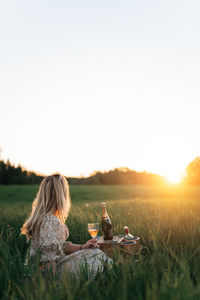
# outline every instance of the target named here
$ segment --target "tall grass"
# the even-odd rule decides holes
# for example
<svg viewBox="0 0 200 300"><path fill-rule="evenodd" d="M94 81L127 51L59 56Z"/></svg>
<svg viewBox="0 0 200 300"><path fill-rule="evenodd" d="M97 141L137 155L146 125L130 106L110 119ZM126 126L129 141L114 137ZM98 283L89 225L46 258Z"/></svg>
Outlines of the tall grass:
<svg viewBox="0 0 200 300"><path fill-rule="evenodd" d="M37 190L37 186L6 187L0 186L0 298L6 299L134 299L200 299L200 204L199 200L200 192L199 188L163 188L124 186L76 186L71 187L72 209L67 222L70 232L69 240L75 243L84 243L89 237L87 230L87 222L101 221L101 213L100 202L106 199L109 214L112 220L114 233L121 234L125 225L129 226L131 233L140 236L143 249L140 256L126 260L120 255L116 254L114 267L105 274L96 278L88 278L87 274L83 271L79 280L72 282L66 274L59 278L52 279L44 276L37 266L24 267L24 257L27 249L27 245L24 237L20 235L20 228L31 207L31 202Z"/></svg>

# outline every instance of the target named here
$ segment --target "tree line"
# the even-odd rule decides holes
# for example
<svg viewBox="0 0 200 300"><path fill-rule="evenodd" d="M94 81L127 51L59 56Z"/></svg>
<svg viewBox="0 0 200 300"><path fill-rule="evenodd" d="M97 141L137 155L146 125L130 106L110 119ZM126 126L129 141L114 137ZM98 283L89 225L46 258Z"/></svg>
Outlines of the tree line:
<svg viewBox="0 0 200 300"><path fill-rule="evenodd" d="M98 185L100 184L104 185L109 184L113 185L126 184L141 184L148 185L163 184L165 180L164 179L164 178L158 175L145 172L137 172L128 168L115 168L115 169L105 172L104 172L97 171L88 177L78 178L68 178L69 183L80 184L94 184Z"/></svg>
<svg viewBox="0 0 200 300"><path fill-rule="evenodd" d="M75 177L66 177L70 184L92 184L101 185L111 184L115 185L124 184L131 184L154 185L159 185L165 183L165 178L156 174L149 173L145 172L137 172L128 168L115 168L115 169L105 172L96 171L88 177L77 178ZM17 167L11 164L9 160L6 161L0 160L0 184L8 185L11 184L39 184L42 180L45 177L34 172L25 170L22 166L18 165ZM186 175L183 180L185 183L192 184L200 184L200 157L197 157L187 166L186 171Z"/></svg>
<svg viewBox="0 0 200 300"><path fill-rule="evenodd" d="M31 172L26 170L19 165L16 167L9 162L11 161L7 160L5 163L3 160L0 160L0 184L8 185L11 184L39 184L42 180L44 177L35 173L36 172Z"/></svg>

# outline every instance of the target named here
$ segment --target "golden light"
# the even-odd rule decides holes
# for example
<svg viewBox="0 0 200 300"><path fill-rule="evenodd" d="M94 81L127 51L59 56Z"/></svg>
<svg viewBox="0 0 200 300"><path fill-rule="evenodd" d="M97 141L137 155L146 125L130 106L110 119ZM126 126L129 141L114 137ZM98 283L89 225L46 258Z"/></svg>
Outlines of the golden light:
<svg viewBox="0 0 200 300"><path fill-rule="evenodd" d="M177 173L172 173L170 174L166 176L165 176L168 182L172 184L177 184L181 182L181 175Z"/></svg>

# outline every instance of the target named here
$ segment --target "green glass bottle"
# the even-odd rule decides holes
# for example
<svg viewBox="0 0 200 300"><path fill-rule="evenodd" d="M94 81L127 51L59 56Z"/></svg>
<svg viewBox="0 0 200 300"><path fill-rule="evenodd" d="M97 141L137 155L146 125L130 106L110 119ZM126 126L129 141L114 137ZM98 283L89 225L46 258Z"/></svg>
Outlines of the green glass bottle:
<svg viewBox="0 0 200 300"><path fill-rule="evenodd" d="M113 234L111 221L108 215L106 208L106 204L104 201L102 204L102 226L103 236L104 240L112 240L113 238Z"/></svg>

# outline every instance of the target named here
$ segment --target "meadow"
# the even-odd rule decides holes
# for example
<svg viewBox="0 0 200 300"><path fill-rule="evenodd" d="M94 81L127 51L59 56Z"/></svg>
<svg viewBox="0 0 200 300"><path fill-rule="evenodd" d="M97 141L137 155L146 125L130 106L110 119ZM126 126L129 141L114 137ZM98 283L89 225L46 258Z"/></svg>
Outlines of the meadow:
<svg viewBox="0 0 200 300"><path fill-rule="evenodd" d="M87 222L101 222L101 202L106 201L107 209L113 225L114 234L123 234L123 227L127 224L131 233L140 237L143 248L140 255L127 260L119 254L115 255L113 268L106 273L96 278L87 278L87 274L83 271L79 280L72 282L66 275L59 279L46 277L37 266L24 267L24 258L27 248L27 244L24 237L20 235L20 228L31 209L31 203L37 192L39 186L0 186L0 299L7 299L106 299L160 299L164 300L173 299L200 299L200 187L170 186L161 187L145 186L83 186L70 186L72 206L67 222L70 232L69 240L75 243L84 243L89 237L87 226Z"/></svg>

